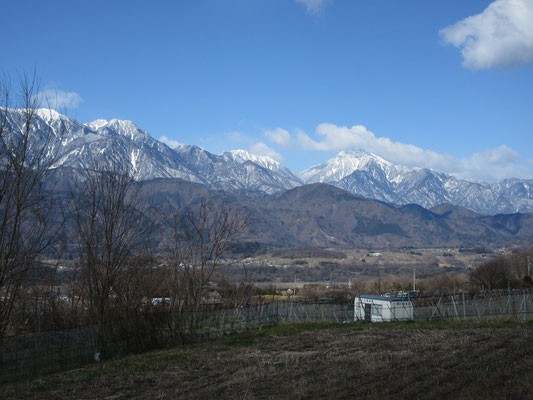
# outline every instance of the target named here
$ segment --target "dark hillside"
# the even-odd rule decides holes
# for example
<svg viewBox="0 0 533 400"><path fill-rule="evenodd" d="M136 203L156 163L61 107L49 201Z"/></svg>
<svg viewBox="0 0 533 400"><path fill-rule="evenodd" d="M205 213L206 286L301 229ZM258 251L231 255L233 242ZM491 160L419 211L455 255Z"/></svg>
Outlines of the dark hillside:
<svg viewBox="0 0 533 400"><path fill-rule="evenodd" d="M318 246L324 247L341 246L366 247L435 247L497 245L515 241L533 239L533 214L502 214L494 216L482 216L460 207L444 205L428 210L416 205L396 206L358 196L328 184L309 184L271 195L258 192L213 190L203 185L179 179L165 179L161 178L141 182L144 198L165 216L177 209L184 210L204 202L212 208L223 208L239 214L248 219L248 228L239 241L254 242L276 247ZM74 169L58 169L51 173L47 187L66 196L80 175Z"/></svg>

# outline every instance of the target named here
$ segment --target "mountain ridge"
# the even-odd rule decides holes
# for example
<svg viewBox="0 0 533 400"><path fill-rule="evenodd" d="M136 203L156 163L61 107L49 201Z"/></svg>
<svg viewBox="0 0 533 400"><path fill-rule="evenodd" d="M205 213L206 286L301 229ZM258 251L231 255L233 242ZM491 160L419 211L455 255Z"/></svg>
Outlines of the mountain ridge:
<svg viewBox="0 0 533 400"><path fill-rule="evenodd" d="M371 153L358 151L355 155L344 151L333 158L302 172L304 183L321 182L329 183L353 193L399 205L413 203L429 208L445 203L449 203L467 208L481 214L491 214L533 211L533 180L524 180L510 178L497 183L478 182L457 178L449 174L425 168L395 165Z"/></svg>
<svg viewBox="0 0 533 400"><path fill-rule="evenodd" d="M128 167L138 180L161 178L180 178L216 189L240 191L256 191L271 194L311 183L328 183L358 195L398 205L414 203L429 208L448 203L467 208L479 214L490 215L501 213L528 212L533 211L533 181L510 178L497 183L476 182L457 178L445 173L425 168L396 165L376 155L361 149L341 152L335 157L305 170L298 174L269 157L254 155L244 150L232 150L219 155L213 154L195 145L182 145L172 148L152 137L133 122L115 119L107 120L100 119L84 124L52 110L37 109L32 134L37 145L45 130L51 131L56 139L50 146L50 154L59 154L55 167L85 168L95 159L105 159ZM10 109L4 114L15 128L22 123L20 111Z"/></svg>
<svg viewBox="0 0 533 400"><path fill-rule="evenodd" d="M214 188L229 190L255 190L271 193L303 184L296 175L276 161L239 152L237 157L212 154L194 145L182 145L174 149L151 137L149 133L130 121L114 119L108 120L100 119L84 124L69 118L53 110L37 109L32 127L32 140L37 141L40 136L44 136L44 132L51 133L54 139L50 144L50 154L58 154L54 167L69 167L81 169L86 168L94 161L103 161L117 163L129 169L137 181L158 178L180 178L189 181L204 184ZM8 109L6 113L7 122L13 127L10 131L17 135L17 127L23 126L22 115L18 110Z"/></svg>
<svg viewBox="0 0 533 400"><path fill-rule="evenodd" d="M243 241L255 242L278 247L311 246L349 246L375 248L394 247L453 247L499 245L533 238L533 213L521 213L505 215L485 216L473 213L467 217L460 216L466 209L450 205L432 211L415 204L398 206L356 195L329 184L319 183L305 185L269 195L261 195L257 192L229 192L211 189L182 180L178 181L164 179L143 182L143 191L157 199L154 203L163 207L183 209L203 201L214 209L220 207L248 218L248 226Z"/></svg>

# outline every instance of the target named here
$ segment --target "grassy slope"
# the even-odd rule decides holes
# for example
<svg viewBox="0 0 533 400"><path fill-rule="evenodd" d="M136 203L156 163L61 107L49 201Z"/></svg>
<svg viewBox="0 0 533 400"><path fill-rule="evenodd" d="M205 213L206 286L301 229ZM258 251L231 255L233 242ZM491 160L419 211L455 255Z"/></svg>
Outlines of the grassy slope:
<svg viewBox="0 0 533 400"><path fill-rule="evenodd" d="M27 399L32 398L90 399L97 398L122 399L130 398L151 399L177 398L182 399L207 399L318 398L322 399L345 398L371 399L380 398L429 398L480 399L499 398L526 399L533 393L533 324L497 323L436 323L346 324L342 325L316 324L280 325L253 332L230 336L211 342L146 353L28 381L5 385L0 388L1 398Z"/></svg>

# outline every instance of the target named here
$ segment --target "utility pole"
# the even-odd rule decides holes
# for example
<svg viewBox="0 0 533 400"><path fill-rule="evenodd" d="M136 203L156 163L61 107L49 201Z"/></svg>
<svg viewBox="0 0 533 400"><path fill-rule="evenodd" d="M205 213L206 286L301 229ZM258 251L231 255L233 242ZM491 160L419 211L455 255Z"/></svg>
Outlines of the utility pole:
<svg viewBox="0 0 533 400"><path fill-rule="evenodd" d="M380 296L382 292L381 287L381 270L378 263L376 261L376 265L378 270L378 286L379 294Z"/></svg>
<svg viewBox="0 0 533 400"><path fill-rule="evenodd" d="M417 290L416 289L416 268L414 268L413 271L413 291Z"/></svg>

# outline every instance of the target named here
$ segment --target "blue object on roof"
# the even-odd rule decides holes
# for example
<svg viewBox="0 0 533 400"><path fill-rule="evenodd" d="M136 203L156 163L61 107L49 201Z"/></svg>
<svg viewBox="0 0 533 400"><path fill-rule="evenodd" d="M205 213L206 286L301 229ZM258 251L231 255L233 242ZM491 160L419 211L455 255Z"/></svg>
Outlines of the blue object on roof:
<svg viewBox="0 0 533 400"><path fill-rule="evenodd" d="M362 295L358 298L366 299L383 301L396 302L401 302L403 301L406 302L411 300L409 298L389 297L385 296L367 295Z"/></svg>

